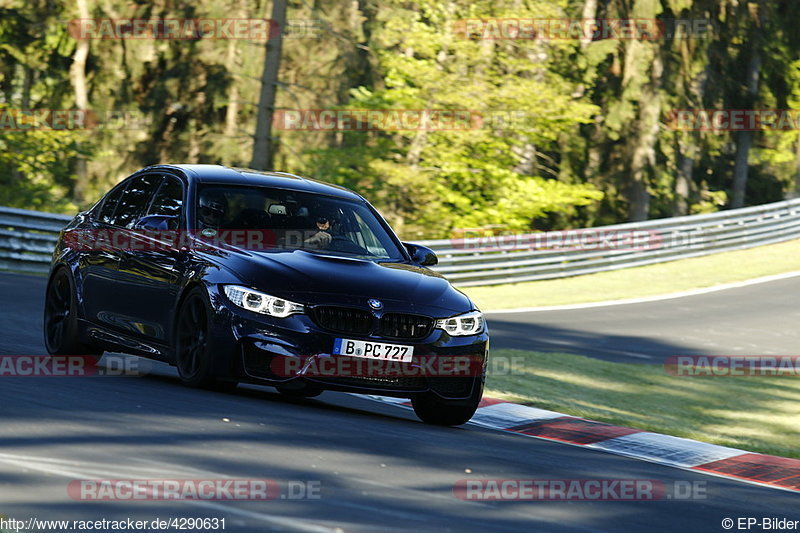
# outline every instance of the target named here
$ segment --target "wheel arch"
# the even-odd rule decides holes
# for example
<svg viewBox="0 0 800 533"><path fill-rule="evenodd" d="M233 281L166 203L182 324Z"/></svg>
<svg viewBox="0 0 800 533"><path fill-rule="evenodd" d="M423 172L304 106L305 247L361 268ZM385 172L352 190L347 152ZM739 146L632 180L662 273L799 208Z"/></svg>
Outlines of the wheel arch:
<svg viewBox="0 0 800 533"><path fill-rule="evenodd" d="M170 337L169 342L172 349L174 352L176 331L178 322L177 319L177 315L188 295L196 288L201 288L207 292L206 284L199 279L191 279L182 288L177 299L172 313L170 329Z"/></svg>
<svg viewBox="0 0 800 533"><path fill-rule="evenodd" d="M45 297L53 279L59 271L64 270L66 273L72 288L75 292L75 295L77 307L78 317L85 320L86 318L82 288L76 275L77 267L65 261L57 261L52 265L49 274L48 272L47 282L45 286Z"/></svg>

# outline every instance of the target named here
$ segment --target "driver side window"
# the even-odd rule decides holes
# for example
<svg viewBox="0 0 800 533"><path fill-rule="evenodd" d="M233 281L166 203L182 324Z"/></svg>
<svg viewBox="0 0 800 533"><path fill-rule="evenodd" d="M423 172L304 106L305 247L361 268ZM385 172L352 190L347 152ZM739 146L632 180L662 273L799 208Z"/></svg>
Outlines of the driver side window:
<svg viewBox="0 0 800 533"><path fill-rule="evenodd" d="M177 229L180 224L180 217L182 216L183 198L183 188L180 181L176 178L168 175L163 178L145 215L160 215L178 217L170 223L170 229Z"/></svg>
<svg viewBox="0 0 800 533"><path fill-rule="evenodd" d="M97 217L99 221L108 224L113 224L115 212L120 199L126 188L127 183L123 183L108 193L103 201L103 203Z"/></svg>
<svg viewBox="0 0 800 533"><path fill-rule="evenodd" d="M111 224L128 228L132 228L136 220L144 215L146 209L160 181L161 176L153 175L143 175L130 180L119 200L112 218L104 221Z"/></svg>

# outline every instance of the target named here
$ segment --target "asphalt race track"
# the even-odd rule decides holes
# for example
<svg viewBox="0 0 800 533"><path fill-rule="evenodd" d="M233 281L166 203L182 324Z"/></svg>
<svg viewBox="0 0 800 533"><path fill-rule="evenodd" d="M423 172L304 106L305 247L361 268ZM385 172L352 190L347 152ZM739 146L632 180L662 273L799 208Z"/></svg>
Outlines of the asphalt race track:
<svg viewBox="0 0 800 533"><path fill-rule="evenodd" d="M681 298L640 303L567 310L488 314L492 348L511 348L580 354L616 362L660 363L670 355L800 355L800 307L798 303L800 280L799 276L785 279Z"/></svg>
<svg viewBox="0 0 800 533"><path fill-rule="evenodd" d="M455 532L600 531L720 531L723 518L766 517L800 519L800 494L680 470L582 448L469 426L442 429L421 424L408 411L351 395L326 393L314 400L287 401L269 388L245 387L229 395L180 387L173 369L158 364L145 377L50 378L4 378L0 387L0 513L8 517L71 520L225 517L227 531L410 531ZM493 346L585 352L612 360L615 349L655 357L677 353L726 353L791 353L797 335L789 325L797 318L795 290L800 284L798 278L700 297L597 310L492 316ZM170 479L253 478L274 480L283 488L308 482L320 486L319 499L278 499L262 502L97 502L72 499L66 489L72 479ZM453 484L465 478L500 479L653 479L669 485L698 482L705 490L704 498L684 500L589 502L473 502L454 498ZM45 279L4 273L0 277L0 354L37 355L44 353L40 330Z"/></svg>

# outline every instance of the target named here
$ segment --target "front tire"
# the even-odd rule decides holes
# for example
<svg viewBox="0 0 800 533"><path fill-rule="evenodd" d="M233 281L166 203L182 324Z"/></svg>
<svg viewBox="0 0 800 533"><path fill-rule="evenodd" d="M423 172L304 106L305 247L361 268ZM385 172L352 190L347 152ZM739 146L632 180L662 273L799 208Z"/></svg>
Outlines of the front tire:
<svg viewBox="0 0 800 533"><path fill-rule="evenodd" d="M185 297L180 307L176 318L175 337L175 355L177 369L182 383L187 386L198 388L211 388L223 390L233 390L237 384L229 381L219 382L215 373L214 357L210 346L211 322L212 313L205 291L199 287L195 287Z"/></svg>
<svg viewBox="0 0 800 533"><path fill-rule="evenodd" d="M46 350L51 355L77 355L90 356L96 361L102 357L103 351L95 347L80 341L80 332L78 323L77 300L75 288L71 277L65 268L59 268L52 274L47 286L43 322L43 331Z"/></svg>
<svg viewBox="0 0 800 533"><path fill-rule="evenodd" d="M456 426L464 424L470 420L476 411L481 401L483 390L483 378L475 378L471 395L467 400L461 401L445 400L431 391L414 396L411 400L415 414L424 422L428 424L444 426Z"/></svg>

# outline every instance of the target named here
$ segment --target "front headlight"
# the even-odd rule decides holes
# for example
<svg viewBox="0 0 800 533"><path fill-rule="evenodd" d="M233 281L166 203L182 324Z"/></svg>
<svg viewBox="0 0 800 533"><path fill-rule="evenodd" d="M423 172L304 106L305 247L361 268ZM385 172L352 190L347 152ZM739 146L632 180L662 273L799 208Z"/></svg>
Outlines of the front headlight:
<svg viewBox="0 0 800 533"><path fill-rule="evenodd" d="M303 305L279 298L244 287L232 285L225 285L224 290L226 295L232 303L247 310L276 317L286 317L292 314L303 313L305 309Z"/></svg>
<svg viewBox="0 0 800 533"><path fill-rule="evenodd" d="M443 330L452 336L464 336L477 334L483 329L484 321L484 315L479 311L473 311L464 314L449 318L436 320L436 328Z"/></svg>

